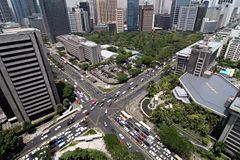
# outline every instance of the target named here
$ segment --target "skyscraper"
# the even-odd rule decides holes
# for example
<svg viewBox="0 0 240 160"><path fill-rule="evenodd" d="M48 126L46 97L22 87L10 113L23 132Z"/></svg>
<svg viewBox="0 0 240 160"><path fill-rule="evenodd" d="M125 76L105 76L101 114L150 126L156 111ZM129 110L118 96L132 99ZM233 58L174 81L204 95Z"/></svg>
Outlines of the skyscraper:
<svg viewBox="0 0 240 160"><path fill-rule="evenodd" d="M127 3L127 23L128 31L137 31L138 29L138 18L139 0L128 0Z"/></svg>
<svg viewBox="0 0 240 160"><path fill-rule="evenodd" d="M98 24L108 24L116 21L116 12L117 4L116 0L97 0L97 6Z"/></svg>
<svg viewBox="0 0 240 160"><path fill-rule="evenodd" d="M171 12L171 28L174 28L172 29L176 28L177 22L178 24L179 15L180 7L183 6L189 6L191 2L191 0L174 0L172 1Z"/></svg>
<svg viewBox="0 0 240 160"><path fill-rule="evenodd" d="M195 24L194 29L194 31L200 31L202 25L203 19L206 15L207 10L209 3L208 1L204 1L203 4L202 4L198 6L198 10Z"/></svg>
<svg viewBox="0 0 240 160"><path fill-rule="evenodd" d="M229 43L224 57L225 59L229 59L233 61L239 61L240 59L240 38L238 37L234 37L236 38L231 39Z"/></svg>
<svg viewBox="0 0 240 160"><path fill-rule="evenodd" d="M117 33L123 32L124 30L124 9L122 8L117 8L116 13L116 25Z"/></svg>
<svg viewBox="0 0 240 160"><path fill-rule="evenodd" d="M194 6L181 6L180 8L178 21L177 26L177 30L188 31L193 31L194 29L196 19L198 10L198 7Z"/></svg>
<svg viewBox="0 0 240 160"><path fill-rule="evenodd" d="M0 22L4 22L13 21L13 17L12 12L8 4L7 0L0 0Z"/></svg>
<svg viewBox="0 0 240 160"><path fill-rule="evenodd" d="M162 14L163 12L164 4L165 0L155 0L154 9L154 13L157 14Z"/></svg>
<svg viewBox="0 0 240 160"><path fill-rule="evenodd" d="M29 18L27 17L32 16L33 13L39 13L39 9L37 3L37 1L35 0L11 0L15 14L18 22L21 23L24 18Z"/></svg>
<svg viewBox="0 0 240 160"><path fill-rule="evenodd" d="M69 21L68 20L67 9L65 0L39 0L40 6L41 8L44 21L44 23L50 42L55 42L56 40L56 36L57 36L70 33Z"/></svg>
<svg viewBox="0 0 240 160"><path fill-rule="evenodd" d="M142 31L151 32L153 27L153 18L154 6L152 5L146 5L148 4L141 6L139 8L139 29Z"/></svg>
<svg viewBox="0 0 240 160"><path fill-rule="evenodd" d="M26 28L28 29L14 29L9 32L7 31L0 34L0 77L0 98L1 96L0 106L10 122L19 121L19 122L28 121L32 121L45 116L49 114L54 112L53 106L59 102L59 98L58 96L56 87L54 83L50 67L46 57L46 54L43 42L39 31L35 29Z"/></svg>
<svg viewBox="0 0 240 160"><path fill-rule="evenodd" d="M71 33L83 32L82 23L81 12L79 7L74 7L76 8L71 8L73 9L68 12L69 20L70 27Z"/></svg>
<svg viewBox="0 0 240 160"><path fill-rule="evenodd" d="M91 24L90 15L90 10L89 3L87 2L80 2L80 8L82 21L82 25L83 31L88 32L92 31L91 30L91 27L93 30L93 21Z"/></svg>

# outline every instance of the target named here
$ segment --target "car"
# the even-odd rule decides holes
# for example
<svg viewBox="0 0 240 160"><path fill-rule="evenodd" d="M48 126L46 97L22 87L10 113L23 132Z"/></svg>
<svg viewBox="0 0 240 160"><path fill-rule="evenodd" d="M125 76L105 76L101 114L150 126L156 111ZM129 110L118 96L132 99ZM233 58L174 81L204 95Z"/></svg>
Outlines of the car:
<svg viewBox="0 0 240 160"><path fill-rule="evenodd" d="M112 101L111 97L107 102L108 103L110 103Z"/></svg>
<svg viewBox="0 0 240 160"><path fill-rule="evenodd" d="M142 78L141 81L142 83L144 80L144 78Z"/></svg>
<svg viewBox="0 0 240 160"><path fill-rule="evenodd" d="M91 107L90 111L91 109L91 111L95 109L95 106L92 106L94 107Z"/></svg>
<svg viewBox="0 0 240 160"><path fill-rule="evenodd" d="M120 92L121 91L117 91L115 95L116 97L119 96Z"/></svg>
<svg viewBox="0 0 240 160"><path fill-rule="evenodd" d="M104 120L104 126L107 127L108 126L106 122Z"/></svg>
<svg viewBox="0 0 240 160"><path fill-rule="evenodd" d="M84 110L82 113L85 115L89 115L89 114L88 110Z"/></svg>
<svg viewBox="0 0 240 160"><path fill-rule="evenodd" d="M43 140L49 136L47 135L45 135L41 137L41 140Z"/></svg>
<svg viewBox="0 0 240 160"><path fill-rule="evenodd" d="M123 91L122 94L123 95L127 92L125 91Z"/></svg>
<svg viewBox="0 0 240 160"><path fill-rule="evenodd" d="M127 145L130 150L132 147L131 143L127 142L126 141L126 145Z"/></svg>
<svg viewBox="0 0 240 160"><path fill-rule="evenodd" d="M134 90L135 87L134 86L129 89Z"/></svg>
<svg viewBox="0 0 240 160"><path fill-rule="evenodd" d="M133 85L133 83L132 81L129 85L131 85L129 86Z"/></svg>
<svg viewBox="0 0 240 160"><path fill-rule="evenodd" d="M98 106L102 107L104 104L105 103L102 103Z"/></svg>
<svg viewBox="0 0 240 160"><path fill-rule="evenodd" d="M120 132L119 135L120 139L124 140L125 138Z"/></svg>
<svg viewBox="0 0 240 160"><path fill-rule="evenodd" d="M62 127L60 125L56 127L55 130L56 131L60 129Z"/></svg>
<svg viewBox="0 0 240 160"><path fill-rule="evenodd" d="M74 82L75 85L77 85L77 82Z"/></svg>

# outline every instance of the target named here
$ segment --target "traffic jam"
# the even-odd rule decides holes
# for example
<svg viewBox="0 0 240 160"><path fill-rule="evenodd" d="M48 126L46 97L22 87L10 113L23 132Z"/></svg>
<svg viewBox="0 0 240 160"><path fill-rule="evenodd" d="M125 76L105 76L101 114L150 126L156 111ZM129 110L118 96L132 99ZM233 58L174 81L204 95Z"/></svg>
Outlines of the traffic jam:
<svg viewBox="0 0 240 160"><path fill-rule="evenodd" d="M153 158L157 160L175 160L176 158L174 153L173 153L168 149L160 142L160 138L156 135L155 137L151 132L151 128L141 121L140 122L133 120L131 115L122 110L119 115L115 116L114 119L124 130L127 134L135 140L144 150L148 152L149 155ZM124 142L125 137L120 133L119 135L118 135L121 142Z"/></svg>

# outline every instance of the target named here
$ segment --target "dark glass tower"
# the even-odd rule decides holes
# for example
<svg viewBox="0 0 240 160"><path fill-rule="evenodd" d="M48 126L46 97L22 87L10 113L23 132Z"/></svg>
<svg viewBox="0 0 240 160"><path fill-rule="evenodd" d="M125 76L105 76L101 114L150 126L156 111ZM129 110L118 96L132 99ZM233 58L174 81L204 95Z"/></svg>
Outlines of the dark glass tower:
<svg viewBox="0 0 240 160"><path fill-rule="evenodd" d="M37 1L35 0L11 0L15 14L18 22L21 23L23 19L29 17L30 15L31 17L33 13L39 13L39 9L37 3Z"/></svg>
<svg viewBox="0 0 240 160"><path fill-rule="evenodd" d="M4 22L13 21L13 17L11 9L9 7L7 0L0 0L0 22Z"/></svg>
<svg viewBox="0 0 240 160"><path fill-rule="evenodd" d="M39 0L40 6L41 8L44 21L44 23L48 37L49 37L50 42L55 42L57 36L70 33L70 28L68 19L66 3L65 0Z"/></svg>
<svg viewBox="0 0 240 160"><path fill-rule="evenodd" d="M138 16L139 4L139 0L128 0L127 3L127 23L128 31L137 31L138 27Z"/></svg>

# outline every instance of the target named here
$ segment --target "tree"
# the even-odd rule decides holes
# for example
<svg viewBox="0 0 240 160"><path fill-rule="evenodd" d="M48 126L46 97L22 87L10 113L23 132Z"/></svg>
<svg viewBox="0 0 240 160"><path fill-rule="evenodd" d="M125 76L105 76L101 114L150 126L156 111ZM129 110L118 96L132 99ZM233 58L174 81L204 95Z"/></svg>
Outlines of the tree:
<svg viewBox="0 0 240 160"><path fill-rule="evenodd" d="M62 160L108 160L107 156L102 152L96 150L90 149L82 149L78 148L73 151L68 151L63 154L59 159Z"/></svg>
<svg viewBox="0 0 240 160"><path fill-rule="evenodd" d="M126 82L128 80L128 76L124 73L120 73L116 76L119 76L117 78L120 83Z"/></svg>
<svg viewBox="0 0 240 160"><path fill-rule="evenodd" d="M89 69L89 67L90 67L88 63L82 63L84 64L80 64L79 67L84 70L85 70L85 71Z"/></svg>
<svg viewBox="0 0 240 160"><path fill-rule="evenodd" d="M189 159L191 155L191 151L192 152L194 147L193 147L192 143L187 140L187 138L180 136L176 129L170 126L163 124L161 124L158 131L158 134L164 144L169 147L169 149L173 150L175 152L181 156L185 159Z"/></svg>
<svg viewBox="0 0 240 160"><path fill-rule="evenodd" d="M127 61L128 57L128 55L120 54L118 54L116 58L116 63L123 63Z"/></svg>
<svg viewBox="0 0 240 160"><path fill-rule="evenodd" d="M72 87L70 83L69 85L69 83L62 80L57 81L55 82L56 84L57 90L61 101L62 103L64 99L67 98L71 101L74 100L73 85Z"/></svg>
<svg viewBox="0 0 240 160"><path fill-rule="evenodd" d="M66 109L67 108L70 106L70 102L68 98L65 98L63 101L63 105Z"/></svg>
<svg viewBox="0 0 240 160"><path fill-rule="evenodd" d="M22 148L23 142L22 137L18 135L17 130L14 128L6 130L4 130L0 131L0 159L7 159Z"/></svg>
<svg viewBox="0 0 240 160"><path fill-rule="evenodd" d="M225 152L227 146L226 146L225 142L221 141L219 141L216 143L215 144L213 147L214 154L218 156L222 153Z"/></svg>
<svg viewBox="0 0 240 160"><path fill-rule="evenodd" d="M133 68L129 70L129 74L133 77L135 77L141 73L141 69L137 68Z"/></svg>
<svg viewBox="0 0 240 160"><path fill-rule="evenodd" d="M107 50L113 52L117 52L117 48L113 46L111 46L107 48Z"/></svg>
<svg viewBox="0 0 240 160"><path fill-rule="evenodd" d="M54 106L55 112L57 112L57 114L61 115L65 110L64 106L62 104L58 104Z"/></svg>

